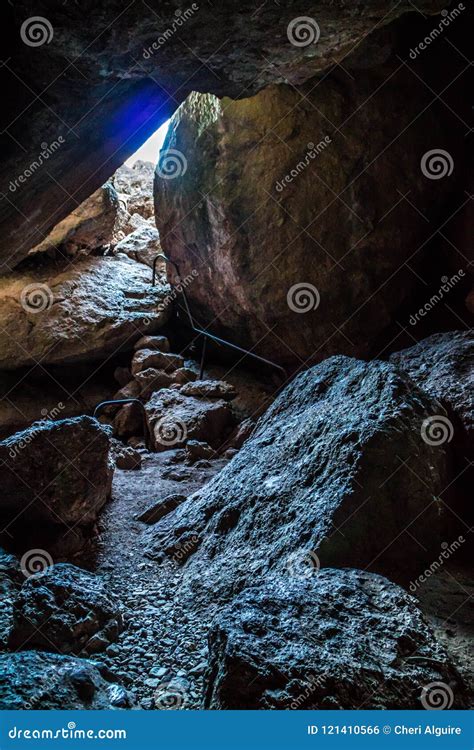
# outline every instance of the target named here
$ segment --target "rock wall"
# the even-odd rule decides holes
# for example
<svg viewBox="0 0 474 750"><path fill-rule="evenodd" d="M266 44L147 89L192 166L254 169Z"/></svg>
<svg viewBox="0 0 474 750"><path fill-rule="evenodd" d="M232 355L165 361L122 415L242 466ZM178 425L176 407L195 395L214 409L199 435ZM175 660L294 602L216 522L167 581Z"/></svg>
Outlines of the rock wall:
<svg viewBox="0 0 474 750"><path fill-rule="evenodd" d="M431 148L442 147L456 155L460 133L443 111L430 106L432 96L426 85L396 59L369 71L357 71L353 79L339 71L301 87L275 85L248 99L237 101L193 93L174 115L155 180L156 218L163 249L180 267L182 278L193 272L195 277L186 290L198 320L232 341L282 363L307 364L337 352L366 356L417 283L416 271L429 255L427 240L433 232L428 219L438 213L456 188L456 173L441 180L431 180L422 158ZM166 160L174 151L181 152L181 164L172 175L166 172Z"/></svg>

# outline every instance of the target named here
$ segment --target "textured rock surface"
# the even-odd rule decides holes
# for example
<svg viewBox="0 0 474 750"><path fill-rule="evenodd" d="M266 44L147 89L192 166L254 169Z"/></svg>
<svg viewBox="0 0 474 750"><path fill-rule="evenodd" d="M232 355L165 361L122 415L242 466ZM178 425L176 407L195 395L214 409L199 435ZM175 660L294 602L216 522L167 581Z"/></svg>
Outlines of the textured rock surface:
<svg viewBox="0 0 474 750"><path fill-rule="evenodd" d="M343 86L336 73L300 89L275 85L246 100L234 101L193 93L173 116L164 147L181 151L188 158L187 171L173 181L156 175L156 219L164 252L179 265L182 277L196 273L186 292L197 318L212 324L213 331L247 348L253 343L256 353L284 363L316 361L335 352L366 356L415 285L416 277L404 264L416 251L416 263L423 260L422 242L429 234L426 220L399 196L409 191L412 203L427 216L437 210L456 185L454 175L440 182L427 179L420 168L420 157L440 140L453 155L455 150L443 119L428 107L431 97L423 82L406 69L399 70L399 60L370 72L357 72L356 83ZM383 116L389 108L393 117Z"/></svg>
<svg viewBox="0 0 474 750"><path fill-rule="evenodd" d="M290 81L298 84L346 56L370 31L413 9L408 0L395 4L388 0L365 0L355 14L352 6L339 0L335 5L315 0L297 0L282 7L270 4L257 9L254 0L234 0L218 6L201 6L183 22L177 21L178 10L185 14L179 0L161 3L123 5L122 0L110 0L104 7L89 6L85 24L84 9L75 3L38 0L33 15L46 17L54 34L54 42L38 48L24 43L20 34L23 22L33 14L29 3L21 0L5 7L5 23L11 25L8 51L9 67L1 70L5 102L2 123L8 130L2 138L4 193L10 182L25 173L41 152L43 143L52 144L62 133L65 142L50 156L43 168L34 170L0 206L0 258L15 263L77 205L101 185L172 113L177 105L192 89L235 97L248 96L270 82ZM303 15L316 20L321 32L318 43L301 46L288 41L288 23ZM420 11L432 14L445 6L440 0L423 0L416 5ZM48 100L43 102L17 80L34 81L34 91L48 91ZM165 45L159 35L169 30Z"/></svg>
<svg viewBox="0 0 474 750"><path fill-rule="evenodd" d="M12 649L33 648L42 648L49 651L56 650L61 653L88 654L103 650L116 639L122 626L120 606L111 600L100 577L69 564L57 564L36 575L29 577L23 585L15 602L13 627L10 637L10 645Z"/></svg>
<svg viewBox="0 0 474 750"><path fill-rule="evenodd" d="M88 257L73 264L47 264L34 270L12 274L0 280L0 317L4 331L0 345L0 368L11 369L40 362L60 364L104 358L122 348L132 348L135 341L145 334L157 331L167 319L170 307L158 309L169 288L160 286L151 287L149 268L123 257L117 258Z"/></svg>
<svg viewBox="0 0 474 750"><path fill-rule="evenodd" d="M423 688L434 682L443 682L454 697L453 709L465 707L465 690L454 668L419 611L416 601L400 588L383 577L362 571L326 569L311 577L301 579L277 578L245 591L218 614L209 634L210 662L205 708L221 709L421 709Z"/></svg>
<svg viewBox="0 0 474 750"><path fill-rule="evenodd" d="M180 390L181 394L186 395L213 399L212 398L228 400L232 400L237 394L236 388L231 384L224 381L206 380L198 380L192 383L187 383L182 386Z"/></svg>
<svg viewBox="0 0 474 750"><path fill-rule="evenodd" d="M13 622L13 606L19 586L22 580L22 574L18 560L12 555L0 548L0 650L4 650L7 644L9 635Z"/></svg>
<svg viewBox="0 0 474 750"><path fill-rule="evenodd" d="M112 472L109 462L110 437L108 429L90 417L84 416L66 420L37 422L27 429L0 442L0 480L2 488L2 498L0 502L0 516L4 522L16 521L21 524L43 522L50 524L83 525L94 522L109 495Z"/></svg>
<svg viewBox="0 0 474 750"><path fill-rule="evenodd" d="M45 240L35 247L31 252L42 252L60 247L69 255L73 255L82 250L86 253L102 246L110 244L114 239L114 233L121 208L118 195L112 184L106 183L81 204L52 230Z"/></svg>
<svg viewBox="0 0 474 750"><path fill-rule="evenodd" d="M190 396L184 396L177 390L168 389L164 388L154 393L145 406L154 449L155 451L167 450L171 447L176 448L185 445L188 439L207 441L212 446L219 447L233 423L232 413L227 403L221 400L197 398Z"/></svg>
<svg viewBox="0 0 474 750"><path fill-rule="evenodd" d="M111 181L118 193L121 200L125 202L126 211L131 215L138 214L145 219L153 218L154 209L152 196L154 175L154 164L148 161L138 160L131 167L125 164L116 171Z"/></svg>
<svg viewBox="0 0 474 750"><path fill-rule="evenodd" d="M391 355L391 361L406 372L418 386L437 399L445 406L452 421L452 429L447 423L445 439L454 440L462 455L472 460L474 456L474 333L470 331L454 331L433 335L409 348ZM433 434L433 439L443 439L443 432L437 435Z"/></svg>
<svg viewBox="0 0 474 750"><path fill-rule="evenodd" d="M162 252L159 238L159 234L155 227L150 225L146 225L137 229L126 236L116 244L114 251L115 255L122 253L136 261L143 263L151 268L156 255Z"/></svg>
<svg viewBox="0 0 474 750"><path fill-rule="evenodd" d="M148 555L172 554L195 538L187 568L191 580L204 587L203 596L226 596L257 580L269 569L285 572L288 565L312 568L315 552L323 566L371 566L376 570L390 569L394 575L419 569L420 559L429 558L439 548L444 509L436 498L447 483L445 446L430 446L421 437L421 425L427 415L445 413L441 404L421 391L392 365L377 361L368 363L344 357L333 357L297 377L277 398L241 450L215 479L155 526L148 550Z"/></svg>
<svg viewBox="0 0 474 750"><path fill-rule="evenodd" d="M34 651L25 651L16 653L0 655L0 710L23 710L27 709L48 710L69 710L82 709L93 710L131 707L133 703L131 696L119 685L105 680L94 662L70 656Z"/></svg>

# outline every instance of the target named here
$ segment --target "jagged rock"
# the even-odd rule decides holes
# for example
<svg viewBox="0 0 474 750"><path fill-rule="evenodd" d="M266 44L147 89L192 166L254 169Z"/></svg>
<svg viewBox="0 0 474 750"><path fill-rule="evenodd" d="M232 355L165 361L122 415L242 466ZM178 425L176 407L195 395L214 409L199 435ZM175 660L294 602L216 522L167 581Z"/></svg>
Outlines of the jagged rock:
<svg viewBox="0 0 474 750"><path fill-rule="evenodd" d="M45 240L31 250L31 254L47 251L61 247L68 255L74 255L81 251L87 254L92 250L113 242L115 230L121 208L118 195L112 184L108 182L94 193L75 209L65 219L55 226Z"/></svg>
<svg viewBox="0 0 474 750"><path fill-rule="evenodd" d="M429 686L436 682L444 683L446 705L461 708L466 707L466 689L452 664L423 617L414 599L393 583L378 575L357 570L322 569L317 575L300 579L280 577L262 581L258 586L246 590L217 614L209 634L209 668L204 708L216 709L421 709L425 707L422 700L424 686L429 707Z"/></svg>
<svg viewBox="0 0 474 750"><path fill-rule="evenodd" d="M393 365L379 361L365 362L340 356L329 359L298 376L282 391L237 455L211 481L156 526L148 547L148 556L164 553L172 555L192 534L197 540L186 568L189 578L204 597L226 597L261 578L263 571L286 571L287 564L310 563L315 553L323 566L370 566L377 571L388 569L395 575L419 569L420 560L431 560L438 551L444 524L443 504L437 497L447 484L447 458L444 446L435 447L425 442L421 434L422 423L428 415L445 413L441 404L423 392Z"/></svg>
<svg viewBox="0 0 474 750"><path fill-rule="evenodd" d="M143 512L136 516L136 520L146 524L151 525L155 523L176 508L187 499L186 495L174 493L170 495L154 504Z"/></svg>
<svg viewBox="0 0 474 750"><path fill-rule="evenodd" d="M98 666L92 661L75 657L36 651L21 651L17 653L0 655L0 710L74 710L78 709L99 710L133 706L133 697L119 685L108 681L102 677Z"/></svg>
<svg viewBox="0 0 474 750"><path fill-rule="evenodd" d="M19 586L23 578L18 560L12 555L0 548L0 649L3 650L7 647L8 638L13 624L13 607Z"/></svg>
<svg viewBox="0 0 474 750"><path fill-rule="evenodd" d="M231 436L229 440L229 445L230 449L240 449L245 442L251 435L255 428L255 421L249 418L239 424L235 431Z"/></svg>
<svg viewBox="0 0 474 750"><path fill-rule="evenodd" d="M2 488L2 498L0 502L0 516L4 522L16 522L20 524L60 524L74 526L88 525L94 522L110 494L112 471L108 457L110 445L110 430L91 417L83 416L65 420L36 422L28 429L18 433L0 442L0 481Z"/></svg>
<svg viewBox="0 0 474 750"><path fill-rule="evenodd" d="M197 378L196 372L191 368L185 366L179 368L174 372L173 377L174 382L179 385L183 384L183 385L194 382Z"/></svg>
<svg viewBox="0 0 474 750"><path fill-rule="evenodd" d="M214 398L228 400L232 400L236 395L236 390L233 385L224 381L208 380L196 380L195 382L185 384L181 389L181 394L213 399Z"/></svg>
<svg viewBox="0 0 474 750"><path fill-rule="evenodd" d="M118 193L121 199L125 201L127 212L132 215L137 213L145 219L153 218L154 211L152 193L153 193L154 165L151 161L138 160L130 167L125 164L116 171L111 181Z"/></svg>
<svg viewBox="0 0 474 750"><path fill-rule="evenodd" d="M180 355L162 352L157 350L145 349L140 349L134 353L131 365L132 374L135 376L140 372L148 368L153 368L163 370L170 373L183 366L184 360Z"/></svg>
<svg viewBox="0 0 474 750"><path fill-rule="evenodd" d="M134 350L139 350L144 349L158 351L165 353L170 353L170 344L168 339L164 336L144 336L138 340L134 346Z"/></svg>
<svg viewBox="0 0 474 750"><path fill-rule="evenodd" d="M128 234L119 242L115 245L114 252L115 255L122 253L134 260L144 264L152 269L155 257L162 252L157 229L151 225L147 224L139 228Z"/></svg>
<svg viewBox="0 0 474 750"><path fill-rule="evenodd" d="M116 467L117 468L123 470L137 470L141 468L142 462L142 456L140 452L132 447L126 446L119 441L114 439L112 443L111 454Z"/></svg>
<svg viewBox="0 0 474 750"><path fill-rule="evenodd" d="M126 404L120 408L113 421L114 434L121 438L127 438L136 435L142 435L144 427L143 414L138 404L130 403L131 404Z"/></svg>
<svg viewBox="0 0 474 750"><path fill-rule="evenodd" d="M154 450L161 451L184 446L189 439L204 441L217 448L224 439L226 431L231 427L233 419L231 410L226 402L222 400L211 400L181 395L180 390L162 389L153 394L145 406Z"/></svg>
<svg viewBox="0 0 474 750"><path fill-rule="evenodd" d="M196 318L212 325L212 332L281 364L313 363L336 352L366 357L383 331L392 323L395 312L415 287L416 277L405 264L416 246L418 264L428 252L429 224L413 205L427 217L434 216L456 186L455 174L437 182L426 178L419 166L424 153L442 143L453 159L460 145L459 132L448 137L448 123L429 106L431 95L424 82L395 59L370 71L358 71L355 85L342 85L338 72L299 88L282 85L270 86L251 98L234 101L193 92L173 116L164 147L187 155L187 170L176 180L155 174L156 220L164 253L179 265L181 276L196 275L185 291ZM350 136L332 127L350 120ZM388 119L383 114L395 106L396 114ZM399 199L410 190L410 203Z"/></svg>
<svg viewBox="0 0 474 750"><path fill-rule="evenodd" d="M122 618L119 605L110 598L100 577L72 565L60 563L48 568L40 574L30 576L23 585L14 604L14 622L10 637L10 648L19 650L25 646L56 650L62 653L89 654L97 650L97 635L107 645L117 638L122 626Z"/></svg>
<svg viewBox="0 0 474 750"><path fill-rule="evenodd" d="M60 364L101 359L121 349L129 349L145 332L154 333L166 322L170 308L158 309L160 301L166 296L168 288L160 286L151 287L148 268L122 256L118 258L87 257L72 264L46 264L29 271L14 273L0 279L0 317L4 331L0 345L0 368L9 369L30 365L53 363Z"/></svg>
<svg viewBox="0 0 474 750"><path fill-rule="evenodd" d="M117 391L114 396L114 400L136 398L141 395L141 388L140 383L136 380L132 380ZM105 408L108 410L113 410L118 407L111 405Z"/></svg>
<svg viewBox="0 0 474 750"><path fill-rule="evenodd" d="M188 440L186 445L186 449L187 457L190 462L194 462L200 459L210 459L216 457L216 453L207 443L196 440Z"/></svg>
<svg viewBox="0 0 474 750"><path fill-rule="evenodd" d="M428 436L436 442L453 441L458 448L461 455L473 460L474 456L474 337L473 331L453 331L431 335L412 347L391 355L390 360L407 373L417 385L439 401L446 407L451 423L433 421Z"/></svg>
<svg viewBox="0 0 474 750"><path fill-rule="evenodd" d="M162 388L170 386L172 384L174 374L170 373L150 367L135 374L135 382L139 387L139 392L142 397L148 400L152 394Z"/></svg>

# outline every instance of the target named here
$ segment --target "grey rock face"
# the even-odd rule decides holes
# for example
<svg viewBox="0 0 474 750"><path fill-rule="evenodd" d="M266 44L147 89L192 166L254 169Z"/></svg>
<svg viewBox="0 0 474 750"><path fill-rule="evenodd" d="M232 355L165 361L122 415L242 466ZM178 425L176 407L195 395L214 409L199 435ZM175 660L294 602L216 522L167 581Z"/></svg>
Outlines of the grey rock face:
<svg viewBox="0 0 474 750"><path fill-rule="evenodd" d="M106 591L101 578L73 565L60 563L47 569L42 573L29 577L22 586L14 606L14 620L9 645L14 649L37 647L50 651L54 649L61 653L89 654L105 649L119 634L122 625L120 606L110 598Z"/></svg>
<svg viewBox="0 0 474 750"><path fill-rule="evenodd" d="M205 709L423 709L422 699L429 700L429 686L436 682L443 682L447 702L455 709L465 706L465 687L419 610L416 601L400 588L381 576L358 570L324 569L307 578L275 577L245 591L217 615L209 633L209 665Z"/></svg>
<svg viewBox="0 0 474 750"><path fill-rule="evenodd" d="M90 417L84 416L65 420L37 422L27 429L0 442L0 480L2 487L2 498L0 502L0 516L5 523L15 522L21 525L41 522L45 524L79 526L93 523L109 496L112 477L112 469L109 463L110 429Z"/></svg>
<svg viewBox="0 0 474 750"><path fill-rule="evenodd" d="M9 635L13 622L13 606L20 584L24 579L22 575L19 563L15 557L4 550L0 547L0 649L4 649L7 644Z"/></svg>
<svg viewBox="0 0 474 750"><path fill-rule="evenodd" d="M290 566L311 566L315 554L322 566L369 566L378 571L388 568L395 574L417 570L421 560L439 549L444 507L437 497L447 484L446 447L429 445L421 436L422 421L430 414L444 414L444 408L391 365L377 360L368 363L340 356L329 359L298 376L275 400L239 453L212 481L155 526L147 552L149 556L172 555L193 537L195 542L189 549L187 571L197 590L204 587L204 597L228 596L258 581L266 571L285 571Z"/></svg>
<svg viewBox="0 0 474 750"><path fill-rule="evenodd" d="M470 331L453 331L433 335L409 348L391 355L390 360L401 369L403 369L417 385L442 403L448 411L448 416L452 421L451 427L447 422L444 426L445 430L431 436L435 440L453 440L454 446L458 448L462 456L472 459L474 455L474 333ZM431 428L436 431L436 422Z"/></svg>
<svg viewBox="0 0 474 750"><path fill-rule="evenodd" d="M102 677L98 667L94 662L75 657L36 651L25 651L16 653L0 655L0 710L11 710L39 709L48 710L66 710L83 709L94 710L133 706L133 699L120 685L109 682Z"/></svg>

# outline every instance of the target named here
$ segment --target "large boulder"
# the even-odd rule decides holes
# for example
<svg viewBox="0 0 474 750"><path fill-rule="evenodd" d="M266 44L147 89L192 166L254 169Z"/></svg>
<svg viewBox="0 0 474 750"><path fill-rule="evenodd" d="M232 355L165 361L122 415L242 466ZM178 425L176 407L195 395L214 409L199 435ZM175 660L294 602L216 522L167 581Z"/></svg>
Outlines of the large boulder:
<svg viewBox="0 0 474 750"><path fill-rule="evenodd" d="M114 242L114 233L121 209L118 195L112 184L108 182L94 193L75 209L65 219L58 223L44 240L30 251L30 254L54 250L60 247L67 255L74 255L81 251L87 254L92 250Z"/></svg>
<svg viewBox="0 0 474 750"><path fill-rule="evenodd" d="M104 359L121 348L130 349L143 334L156 332L168 319L170 305L160 306L170 289L166 286L151 286L149 268L123 256L117 257L88 257L71 264L48 262L23 272L14 272L0 280L0 318L4 332L0 345L0 369L13 369L28 365L45 364L57 364Z"/></svg>
<svg viewBox="0 0 474 750"><path fill-rule="evenodd" d="M448 413L448 419L433 420L428 432L428 438L436 442L453 442L459 449L460 454L472 461L474 457L474 333L470 331L453 331L432 335L409 348L391 355L390 360L406 372L417 385L442 403Z"/></svg>
<svg viewBox="0 0 474 750"><path fill-rule="evenodd" d="M309 578L276 577L244 592L217 614L209 634L209 665L205 709L416 709L436 707L436 690L445 702L443 708L466 708L466 689L443 649L438 645L415 600L399 587L381 576L358 570L326 569Z"/></svg>
<svg viewBox="0 0 474 750"><path fill-rule="evenodd" d="M209 399L183 395L178 390L163 388L153 393L145 407L154 451L161 451L184 446L188 440L198 440L205 441L217 449L223 443L233 423L233 418L231 410L227 402L221 399Z"/></svg>
<svg viewBox="0 0 474 750"><path fill-rule="evenodd" d="M433 446L423 439L422 424L430 414L446 414L440 403L422 391L392 365L381 361L365 362L340 356L331 358L299 375L276 399L240 451L219 474L152 529L147 554L152 557L173 554L178 550L189 549L187 570L190 582L203 587L202 598L228 596L260 579L270 569L284 575L288 568L312 569L315 565L369 567L379 571L390 570L394 576L419 570L420 560L431 559L438 552L444 523L443 503L437 497L448 482L446 446Z"/></svg>
<svg viewBox="0 0 474 750"><path fill-rule="evenodd" d="M133 707L133 698L121 686L104 679L99 670L99 665L91 661L70 656L34 651L23 651L16 653L0 655L0 710L75 710L79 709L98 710Z"/></svg>
<svg viewBox="0 0 474 750"><path fill-rule="evenodd" d="M34 423L31 427L0 442L0 481L2 488L2 498L0 502L0 517L4 523L76 526L87 525L94 522L110 494L112 471L109 461L110 429L87 415L70 419Z"/></svg>
<svg viewBox="0 0 474 750"><path fill-rule="evenodd" d="M162 252L158 232L154 226L147 223L146 224L127 235L116 244L114 250L115 255L122 253L136 261L143 263L149 267L153 267L153 263L156 256ZM157 268L162 269L162 264Z"/></svg>
<svg viewBox="0 0 474 750"><path fill-rule="evenodd" d="M22 574L20 565L16 558L1 548L0 549L0 650L5 650L13 623L13 609L18 590L21 584L24 579Z"/></svg>
<svg viewBox="0 0 474 750"><path fill-rule="evenodd" d="M55 650L61 653L89 654L104 650L119 634L122 624L122 618L119 605L110 598L100 577L69 564L58 564L48 568L39 574L28 577L21 589L14 605L13 627L10 635L9 644L12 649L30 648L35 647L50 651Z"/></svg>
<svg viewBox="0 0 474 750"><path fill-rule="evenodd" d="M425 217L433 216L456 186L456 175L431 181L419 164L429 150L441 146L455 158L456 147L445 118L430 108L431 94L424 83L396 60L371 71L358 71L355 84L342 85L337 72L301 88L282 85L269 87L252 98L235 101L193 92L173 116L161 157L182 152L187 161L173 180L163 169L157 169L155 185L156 219L164 252L179 265L181 276L195 275L186 292L197 319L210 323L215 332L244 347L284 364L315 362L336 352L365 357L416 284L416 277L404 263L415 256L418 264L429 251L422 243L431 233Z"/></svg>

